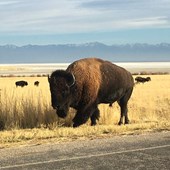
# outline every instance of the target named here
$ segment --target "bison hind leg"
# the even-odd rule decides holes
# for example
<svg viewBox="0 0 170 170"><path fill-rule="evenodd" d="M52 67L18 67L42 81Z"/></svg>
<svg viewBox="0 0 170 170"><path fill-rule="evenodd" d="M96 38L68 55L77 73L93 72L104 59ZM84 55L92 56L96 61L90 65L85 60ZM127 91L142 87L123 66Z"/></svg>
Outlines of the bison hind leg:
<svg viewBox="0 0 170 170"><path fill-rule="evenodd" d="M134 88L130 89L126 92L126 93L118 102L119 105L121 109L121 115L120 120L118 124L119 125L123 124L123 119L125 116L125 124L129 124L128 113L128 107L127 109L128 100L130 99L133 89Z"/></svg>
<svg viewBox="0 0 170 170"><path fill-rule="evenodd" d="M97 124L96 121L97 120L99 120L100 114L100 112L98 108L96 108L96 109L91 116L91 126L93 126Z"/></svg>
<svg viewBox="0 0 170 170"><path fill-rule="evenodd" d="M129 124L128 113L127 115L128 109L127 108L127 104L122 105L120 106L121 108L121 116L119 121L118 124L119 125L123 124L123 120L125 117L125 124Z"/></svg>

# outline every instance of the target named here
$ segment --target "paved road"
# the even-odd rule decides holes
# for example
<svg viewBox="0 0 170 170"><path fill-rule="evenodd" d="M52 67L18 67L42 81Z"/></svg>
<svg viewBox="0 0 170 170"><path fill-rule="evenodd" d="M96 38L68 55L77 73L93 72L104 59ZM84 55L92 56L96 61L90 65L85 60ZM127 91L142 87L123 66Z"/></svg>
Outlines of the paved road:
<svg viewBox="0 0 170 170"><path fill-rule="evenodd" d="M170 170L170 132L162 132L160 133L156 133L139 135L123 136L117 136L110 138L81 141L66 142L58 144L53 143L35 146L24 146L16 148L0 149L0 169L48 169L77 170L92 170L90 169L99 170L129 170Z"/></svg>

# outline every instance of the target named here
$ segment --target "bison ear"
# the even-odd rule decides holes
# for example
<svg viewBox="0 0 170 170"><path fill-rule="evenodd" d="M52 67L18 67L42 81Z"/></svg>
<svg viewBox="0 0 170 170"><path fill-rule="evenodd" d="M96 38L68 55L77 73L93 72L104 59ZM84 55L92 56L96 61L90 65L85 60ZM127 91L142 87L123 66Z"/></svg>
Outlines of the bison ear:
<svg viewBox="0 0 170 170"><path fill-rule="evenodd" d="M74 85L75 83L75 77L72 73L68 73L66 78L68 86L70 87Z"/></svg>

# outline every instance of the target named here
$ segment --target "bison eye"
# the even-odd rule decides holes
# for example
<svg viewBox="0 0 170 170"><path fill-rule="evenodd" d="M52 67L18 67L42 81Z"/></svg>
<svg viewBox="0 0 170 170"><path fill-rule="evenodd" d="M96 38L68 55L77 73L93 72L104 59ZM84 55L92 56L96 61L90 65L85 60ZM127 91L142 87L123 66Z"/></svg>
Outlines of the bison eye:
<svg viewBox="0 0 170 170"><path fill-rule="evenodd" d="M64 89L66 90L62 90L61 95L62 93L62 97L66 97L68 94L68 90Z"/></svg>
<svg viewBox="0 0 170 170"><path fill-rule="evenodd" d="M61 94L64 98L66 95L66 90L62 90Z"/></svg>

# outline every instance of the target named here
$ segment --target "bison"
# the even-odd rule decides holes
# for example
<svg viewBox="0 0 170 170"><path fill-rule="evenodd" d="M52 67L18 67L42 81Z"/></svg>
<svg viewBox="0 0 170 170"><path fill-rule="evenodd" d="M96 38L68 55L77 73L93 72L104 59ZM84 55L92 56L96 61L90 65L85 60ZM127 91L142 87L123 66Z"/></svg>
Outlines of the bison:
<svg viewBox="0 0 170 170"><path fill-rule="evenodd" d="M71 107L77 110L77 111L73 120L73 127L77 127L87 122L90 117L91 121L91 125L96 125L96 120L99 120L100 113L98 108L98 104L102 103L111 104L117 101L121 109L121 114L119 124L120 126L123 122L125 116L125 124L129 124L127 104L130 98L133 90L134 84L133 78L131 74L123 68L104 60L97 58L84 58L86 59L81 59L70 64L66 70L57 70L52 73L48 78L50 88L51 96L51 100L52 106L56 111L57 115L62 118L66 117L70 106Z"/></svg>
<svg viewBox="0 0 170 170"><path fill-rule="evenodd" d="M143 78L145 77L136 77L135 80L137 83L141 83L139 82L144 83L152 80L151 79L150 77Z"/></svg>
<svg viewBox="0 0 170 170"><path fill-rule="evenodd" d="M29 84L25 81L22 80L20 81L15 82L16 87L20 86L21 87L27 86Z"/></svg>
<svg viewBox="0 0 170 170"><path fill-rule="evenodd" d="M39 86L39 81L35 81L34 84L34 86Z"/></svg>

